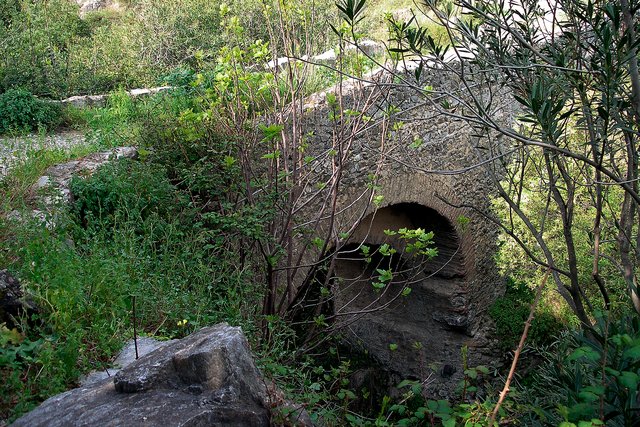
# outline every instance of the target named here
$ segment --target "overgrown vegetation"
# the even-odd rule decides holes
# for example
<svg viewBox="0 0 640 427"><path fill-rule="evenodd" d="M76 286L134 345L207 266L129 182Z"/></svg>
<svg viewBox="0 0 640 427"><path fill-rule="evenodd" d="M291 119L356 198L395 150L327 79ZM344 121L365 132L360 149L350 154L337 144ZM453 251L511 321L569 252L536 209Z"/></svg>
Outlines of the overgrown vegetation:
<svg viewBox="0 0 640 427"><path fill-rule="evenodd" d="M524 324L528 316L536 294L526 283L509 280L507 284L505 295L497 299L488 312L495 322L495 335L499 337L500 345L506 350L512 350L517 346L524 329ZM548 307L538 306L536 310L536 315L528 336L531 343L539 345L550 344L565 326L557 314L553 313Z"/></svg>
<svg viewBox="0 0 640 427"><path fill-rule="evenodd" d="M539 27L546 12L531 0L514 9L500 2L428 2L394 16L386 2L339 1L341 22L330 19L335 9L331 2L231 2L221 5L203 0L141 0L124 2L121 9L92 12L81 18L74 2L9 0L0 4L0 133L55 129L60 123L86 132L90 144L67 151L34 150L0 181L0 264L16 274L41 310L18 320L16 329L0 324L0 419L13 419L48 397L76 385L82 373L105 367L131 333L133 298L140 333L163 338L182 337L200 327L223 321L242 326L252 343L264 373L307 409L315 423L323 425L490 425L633 426L639 416L640 327L630 299L637 299L638 167L636 146L640 96L636 61L639 4L559 1L553 20L563 35ZM530 353L503 402L498 394L507 373L485 366L468 366L468 348L463 347L458 395L449 401L425 398L426 379L402 379L383 392L353 385L354 373L371 360L345 351L329 307L336 255L348 247L352 230L333 230L322 236L298 217L299 206L319 205L316 221L333 215L342 177L354 135L374 120L363 113L379 100L361 100L358 111L341 109L341 93L327 95L334 138L326 149L313 157L295 109L309 93L377 66L395 67L394 63L349 49L368 35L384 34L393 60L421 59L462 82L472 95L437 93L398 74L395 81L413 88L442 114L470 119L490 156L497 195L490 215L503 230L497 262L509 279L505 293L490 309L499 346L507 356L518 346L530 311L535 314L524 351ZM13 209L27 217L33 203L28 186L50 165L100 149L122 145L138 145L140 159L110 162L91 176L73 178L74 204L56 208L55 218L16 220ZM404 253L386 245L348 249L371 265L371 285L380 296L401 276L391 265L410 255L416 271L437 253L429 230L387 230L403 242ZM496 102L481 86L492 87L502 72L520 109L516 118L520 128L501 127L491 115ZM114 90L104 108L62 109L41 99ZM298 61L268 70L263 64L279 56L304 57L337 46L337 60L329 68ZM163 83L175 89L146 99L131 99L123 89ZM461 55L474 51L472 74L444 59L451 48ZM376 209L381 203L374 170L360 196ZM553 288L541 290L542 304L532 307L542 269L550 272ZM296 312L303 290L315 289L312 314ZM390 108L376 117L390 132L400 128ZM410 298L411 288L407 279L394 298ZM313 182L308 169L325 170L324 182ZM494 144L499 133L514 145ZM411 71L420 83L421 66Z"/></svg>
<svg viewBox="0 0 640 427"><path fill-rule="evenodd" d="M331 13L332 4L328 3L301 2L292 7L281 5L277 1L259 2L244 2L233 0L226 3L215 3L205 0L180 0L169 2L162 0L140 0L118 3L118 7L88 13L83 17L79 17L77 4L66 0L6 0L2 4L0 30L0 91L16 88L24 88L39 96L58 99L73 95L102 93L121 87L132 88L164 84L164 77L178 68L196 68L202 59L214 59L218 49L230 43L244 48L258 40L271 43L267 61L276 57L286 42L277 28L265 24L279 22L278 15L285 12L289 24L288 31L296 31L297 49L319 52L332 41L321 27ZM227 31L228 26L240 25L242 29L237 32ZM311 48L311 33L315 34ZM233 20L228 20L231 10Z"/></svg>
<svg viewBox="0 0 640 427"><path fill-rule="evenodd" d="M220 233L203 225L201 214L190 202L189 194L171 184L164 168L160 164L123 161L107 165L90 178L74 180L72 187L77 196L76 203L63 215L55 215L56 229L50 230L37 220L22 225L4 218L1 225L5 237L3 259L8 255L18 256L20 262L13 266L43 311L36 319L22 319L22 334L4 330L3 365L2 371L4 390L3 412L10 408L18 413L27 410L44 397L63 390L76 381L81 372L100 368L130 334L132 298L137 298L137 314L144 332L154 335L169 337L183 336L196 328L224 320L244 326L247 331L252 331L252 318L260 296L243 267L232 262L238 255ZM19 396L18 407L12 400Z"/></svg>
<svg viewBox="0 0 640 427"><path fill-rule="evenodd" d="M10 89L0 95L0 135L11 131L24 132L28 132L42 129L46 130L55 128L61 121L61 107L56 104L45 102L34 97L30 92L20 89Z"/></svg>

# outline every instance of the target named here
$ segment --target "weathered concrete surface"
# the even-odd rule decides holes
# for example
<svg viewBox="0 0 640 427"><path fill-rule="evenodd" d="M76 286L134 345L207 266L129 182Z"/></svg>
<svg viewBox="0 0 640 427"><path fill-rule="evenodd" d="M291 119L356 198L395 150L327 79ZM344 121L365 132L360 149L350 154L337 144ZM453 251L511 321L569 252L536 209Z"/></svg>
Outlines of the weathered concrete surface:
<svg viewBox="0 0 640 427"><path fill-rule="evenodd" d="M114 377L67 392L49 399L33 411L16 421L13 426L120 426L124 425L147 426L269 426L268 396L264 381L254 363L246 339L239 328L220 324L213 327L204 328L188 337L162 346L136 361L121 371Z"/></svg>

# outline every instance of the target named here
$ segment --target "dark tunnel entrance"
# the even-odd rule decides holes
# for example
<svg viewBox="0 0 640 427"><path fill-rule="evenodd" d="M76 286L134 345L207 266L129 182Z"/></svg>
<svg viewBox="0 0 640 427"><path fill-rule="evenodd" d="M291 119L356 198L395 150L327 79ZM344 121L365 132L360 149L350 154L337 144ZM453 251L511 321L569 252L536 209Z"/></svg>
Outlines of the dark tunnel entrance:
<svg viewBox="0 0 640 427"><path fill-rule="evenodd" d="M346 340L377 360L385 369L423 379L425 366L459 365L459 351L467 337L468 322L465 289L466 273L460 238L450 221L435 210L416 203L402 203L380 209L361 221L346 245L337 253L332 290L334 303L333 310L337 324L343 323ZM422 229L433 234L437 256L429 260L408 251L407 242L387 232L401 229ZM389 282L381 283L384 270L390 270L394 276ZM389 254L389 247L396 248L396 253Z"/></svg>
<svg viewBox="0 0 640 427"><path fill-rule="evenodd" d="M464 261L460 248L460 241L456 231L449 220L435 210L416 203L399 203L379 210L363 219L354 232L347 245L340 250L338 256L344 266L348 265L349 261L364 261L362 257L358 260L358 247L365 245L371 247L370 252L375 255L375 249L386 243L391 245L398 249L402 249L406 243L399 239L388 235L387 230L395 231L402 229L420 229L434 233L434 246L437 250L438 255L421 266L423 274L435 278L448 279L461 278L465 276ZM400 260L395 259L396 269Z"/></svg>

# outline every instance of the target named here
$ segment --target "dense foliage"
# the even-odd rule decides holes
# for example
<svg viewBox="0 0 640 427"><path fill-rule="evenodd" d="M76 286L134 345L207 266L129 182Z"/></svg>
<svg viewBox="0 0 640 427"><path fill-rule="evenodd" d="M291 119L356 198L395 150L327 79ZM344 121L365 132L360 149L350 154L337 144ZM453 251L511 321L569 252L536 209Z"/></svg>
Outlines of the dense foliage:
<svg viewBox="0 0 640 427"><path fill-rule="evenodd" d="M0 134L6 133L12 131L36 131L41 128L45 130L55 128L61 121L61 108L59 105L43 101L36 98L29 91L18 89L10 89L0 95Z"/></svg>
<svg viewBox="0 0 640 427"><path fill-rule="evenodd" d="M272 47L278 49L288 42L277 28L263 24L277 21L278 13L289 13L291 31L299 31L293 36L301 42L296 49L321 51L329 41L328 34L319 30L330 14L330 4L301 3L291 10L280 7L278 2L251 2L231 1L221 4L203 0L141 0L118 3L118 7L87 13L84 17L80 17L75 2L64 0L5 0L1 3L0 48L0 92L12 88L25 88L39 96L58 99L72 95L102 93L123 86L128 88L161 85L165 76L178 67L195 67L204 58L211 58L219 48L229 42L238 43L243 47L258 40L272 40ZM225 27L241 25L237 32L227 32ZM323 35L311 38L311 33ZM275 50L268 55L276 55Z"/></svg>
<svg viewBox="0 0 640 427"><path fill-rule="evenodd" d="M79 16L76 4L65 0L0 0L0 133L53 129L61 122L86 132L90 145L69 151L32 150L0 183L0 265L16 273L41 309L35 317L19 319L16 329L0 325L0 419L13 419L49 396L76 385L81 374L106 366L132 331L134 297L138 332L162 338L181 337L204 325L225 321L242 326L252 343L265 375L306 408L315 422L326 425L490 425L633 426L639 416L640 327L631 302L637 297L639 169L636 149L640 108L640 78L637 66L638 3L560 0L551 19L554 29L544 27L549 11L528 0L513 8L505 2L428 1L413 9L389 10L388 2L339 1L337 10L331 2L231 1L222 5L206 0L129 0L114 8ZM337 193L353 132L373 120L356 111L342 111L339 97L327 97L336 124L333 145L323 153L331 171L326 183L315 182L299 171L321 165L308 151L307 134L278 112L302 102L306 95L352 74L361 78L379 59L343 49L369 34L383 34L389 41L388 57L409 62L421 57L471 91L465 94L441 93L403 81L443 114L471 121L491 160L496 195L490 216L502 230L497 264L508 278L506 293L488 310L495 323L495 339L508 360L521 338L529 315L534 313L523 358L505 401L496 407L505 372L484 366L467 366L469 348L464 347L458 397L450 401L425 399L423 382L405 378L383 389L356 388L351 382L372 360L345 352L325 308L333 256L344 236L319 236L297 216L294 207L307 203L300 189L329 189L325 206ZM139 159L114 161L88 177L76 177L71 184L75 203L42 220L15 221L15 212L29 212L29 185L51 164L92 151L125 144L139 146ZM41 99L117 89L102 108L64 110ZM312 66L303 61L277 69L265 69L263 64L281 55L303 57L331 46L339 53L335 67ZM497 81L506 82L511 103L519 103L515 128L491 120L501 107L491 95ZM362 258L379 260L372 286L383 289L395 273L389 267L395 248L365 249ZM304 322L292 312L300 297L294 283L302 277L305 285L317 287L317 304ZM405 230L403 238L427 258L434 253L432 233ZM163 83L175 89L146 99L132 99L122 89ZM470 68L444 60L450 53L474 53ZM376 177L373 172L362 195L377 206ZM553 286L540 279L546 270ZM275 424L287 414L272 414ZM539 301L533 288L541 284Z"/></svg>
<svg viewBox="0 0 640 427"><path fill-rule="evenodd" d="M516 347L524 329L524 324L528 316L535 297L533 289L523 282L519 282L509 279L507 285L505 295L497 299L495 303L490 307L489 313L495 322L495 333L505 350L511 350ZM532 344L542 345L549 344L560 332L564 326L559 316L552 312L548 307L538 306L536 310L536 314L529 332L529 339Z"/></svg>

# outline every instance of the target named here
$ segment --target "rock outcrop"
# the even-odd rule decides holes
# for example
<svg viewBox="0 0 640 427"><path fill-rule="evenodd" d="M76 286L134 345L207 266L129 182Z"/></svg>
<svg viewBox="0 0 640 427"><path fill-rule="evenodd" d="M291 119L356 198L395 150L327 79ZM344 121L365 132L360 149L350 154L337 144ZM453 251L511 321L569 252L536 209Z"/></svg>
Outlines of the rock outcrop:
<svg viewBox="0 0 640 427"><path fill-rule="evenodd" d="M27 200L33 208L30 214L31 217L39 219L50 228L54 226L56 206L70 203L72 199L70 184L74 175L87 176L92 174L101 166L113 160L123 158L136 158L138 154L136 147L119 147L111 150L91 154L83 158L56 165L49 167L30 189L30 193ZM24 213L17 210L8 213L8 218L19 221L25 219Z"/></svg>
<svg viewBox="0 0 640 427"><path fill-rule="evenodd" d="M267 388L254 362L246 339L240 329L226 324L221 324L205 328L185 338L166 343L122 369L114 377L95 382L50 398L33 411L19 419L12 425L33 427L42 426L166 426L266 426L270 424L269 395Z"/></svg>
<svg viewBox="0 0 640 427"><path fill-rule="evenodd" d="M105 107L110 96L110 94L99 94L97 95L79 95L70 97L57 102L68 107L68 105L78 108L91 107ZM170 86L161 86L163 87L145 88L133 89L126 92L132 99L146 97L172 89L174 88Z"/></svg>
<svg viewBox="0 0 640 427"><path fill-rule="evenodd" d="M112 160L123 158L136 158L138 154L136 147L119 147L108 151L100 152L91 154L83 158L56 165L49 167L31 188L31 192L34 196L40 194L46 187L54 192L43 199L46 206L51 206L60 201L68 204L71 200L71 191L69 187L72 179L75 175L86 176L91 175L101 166Z"/></svg>
<svg viewBox="0 0 640 427"><path fill-rule="evenodd" d="M87 13L99 11L107 9L114 10L119 10L122 8L119 2L114 0L75 0L75 2L79 7L79 13L81 17L85 17Z"/></svg>
<svg viewBox="0 0 640 427"><path fill-rule="evenodd" d="M123 348L113 363L113 367L106 367L102 370L92 372L87 375L82 377L80 381L80 386L87 386L93 383L112 377L120 371L128 366L139 358L165 345L175 342L175 340L169 341L162 341L149 337L137 337L137 340L131 339Z"/></svg>

